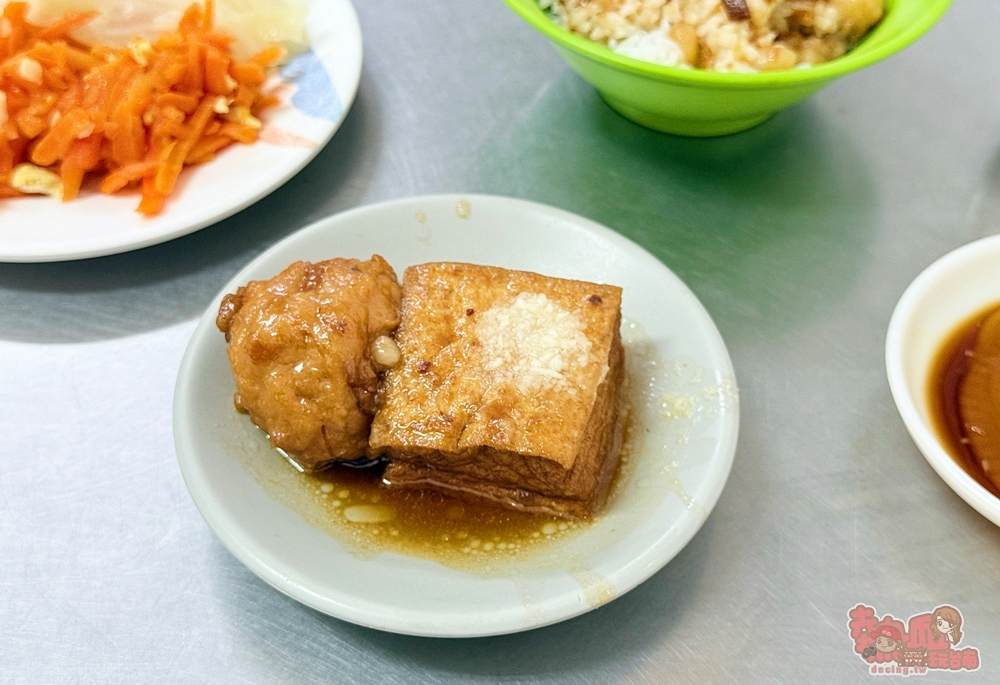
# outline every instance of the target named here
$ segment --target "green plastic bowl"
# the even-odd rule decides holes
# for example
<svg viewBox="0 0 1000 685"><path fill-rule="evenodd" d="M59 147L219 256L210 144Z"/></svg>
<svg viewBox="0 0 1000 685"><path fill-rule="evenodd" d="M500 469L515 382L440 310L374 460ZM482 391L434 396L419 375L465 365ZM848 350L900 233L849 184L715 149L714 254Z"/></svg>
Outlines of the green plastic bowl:
<svg viewBox="0 0 1000 685"><path fill-rule="evenodd" d="M924 34L945 12L952 0L886 0L886 13L882 20L859 45L842 57L809 68L757 73L727 73L663 66L620 55L602 45L571 33L553 22L539 7L536 0L504 0L512 9L532 26L548 37L570 66L595 87L608 104L625 117L654 130L689 136L713 136L739 132L761 123L779 111L808 97L840 76L862 69L899 51Z"/></svg>

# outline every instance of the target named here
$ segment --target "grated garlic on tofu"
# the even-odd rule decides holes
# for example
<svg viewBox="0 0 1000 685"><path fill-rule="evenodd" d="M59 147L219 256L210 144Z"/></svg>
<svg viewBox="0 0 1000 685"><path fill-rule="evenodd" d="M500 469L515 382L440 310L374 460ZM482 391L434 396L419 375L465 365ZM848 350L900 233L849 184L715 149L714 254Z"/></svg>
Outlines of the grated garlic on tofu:
<svg viewBox="0 0 1000 685"><path fill-rule="evenodd" d="M10 185L22 193L45 195L61 200L63 199L64 187L61 178L56 174L46 169L30 164L24 163L15 167L11 176Z"/></svg>
<svg viewBox="0 0 1000 685"><path fill-rule="evenodd" d="M568 376L589 364L592 344L585 334L585 322L581 316L564 308L543 294L535 293L520 293L509 305L493 307L482 314L475 327L475 333L481 344L487 371L524 392L553 387L573 387Z"/></svg>

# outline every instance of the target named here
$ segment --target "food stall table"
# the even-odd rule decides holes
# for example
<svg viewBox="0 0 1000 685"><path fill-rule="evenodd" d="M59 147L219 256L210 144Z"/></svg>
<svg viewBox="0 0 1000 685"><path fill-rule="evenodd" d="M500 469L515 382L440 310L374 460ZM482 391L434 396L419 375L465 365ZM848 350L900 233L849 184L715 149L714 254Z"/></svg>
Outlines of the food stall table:
<svg viewBox="0 0 1000 685"><path fill-rule="evenodd" d="M363 76L357 101L331 143L298 176L252 207L207 229L164 244L110 257L51 264L0 264L0 430L0 682L6 683L622 683L858 683L871 676L852 639L849 612L861 605L902 620L950 604L964 615L962 647L975 647L981 657L978 670L924 675L928 682L994 683L1000 679L1000 531L953 493L920 456L897 412L885 377L883 344L891 311L907 284L928 264L951 249L1000 229L1000 76L984 66L996 61L1000 9L985 0L959 0L931 33L897 56L847 78L747 133L715 139L686 139L650 132L613 113L544 40L499 2L404 3L370 0L356 4L365 40ZM740 387L741 427L735 461L723 496L699 533L669 564L638 588L579 618L526 633L468 640L427 639L378 632L322 615L278 593L245 568L219 542L193 506L177 466L171 433L171 401L178 365L197 318L224 284L251 258L296 229L343 209L399 197L442 192L488 193L530 199L567 209L609 226L650 250L690 286L714 318L728 345Z"/></svg>

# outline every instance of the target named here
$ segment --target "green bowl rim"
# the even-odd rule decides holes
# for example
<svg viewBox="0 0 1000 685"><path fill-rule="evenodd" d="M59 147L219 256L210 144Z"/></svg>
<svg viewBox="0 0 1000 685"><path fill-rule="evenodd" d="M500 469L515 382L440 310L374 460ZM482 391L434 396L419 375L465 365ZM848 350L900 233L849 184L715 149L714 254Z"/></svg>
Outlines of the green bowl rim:
<svg viewBox="0 0 1000 685"><path fill-rule="evenodd" d="M908 46L924 34L940 19L953 0L929 0L921 17L887 42L867 52L863 50L864 42L841 57L809 68L767 72L745 73L719 72L700 69L686 69L652 63L618 54L605 46L572 33L552 21L539 10L536 0L503 0L515 13L552 41L599 62L658 80L670 80L699 84L751 88L770 85L797 85L828 80L860 69L886 58ZM907 0L895 0L888 9L887 16L901 3Z"/></svg>

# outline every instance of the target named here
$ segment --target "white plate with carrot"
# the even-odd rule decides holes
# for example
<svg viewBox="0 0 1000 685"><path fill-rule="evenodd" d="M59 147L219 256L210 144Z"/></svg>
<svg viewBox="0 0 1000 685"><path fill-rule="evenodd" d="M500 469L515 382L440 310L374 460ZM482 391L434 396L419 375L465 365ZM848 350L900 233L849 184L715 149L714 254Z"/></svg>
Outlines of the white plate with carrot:
<svg viewBox="0 0 1000 685"><path fill-rule="evenodd" d="M361 31L351 0L274 0L273 6L299 6L303 40L286 52L239 33L253 28L236 11L236 0L222 0L152 17L153 11L177 4L174 0L153 0L142 6L151 17L132 18L156 29L141 39L121 40L116 47L88 41L95 29L114 28L117 0L92 0L104 14L92 17L85 0L48 1L42 4L70 7L76 13L44 23L32 7L25 19L21 3L3 5L0 32L0 262L40 262L70 260L124 252L183 236L238 212L275 190L310 162L339 128L357 93L362 61Z"/></svg>

